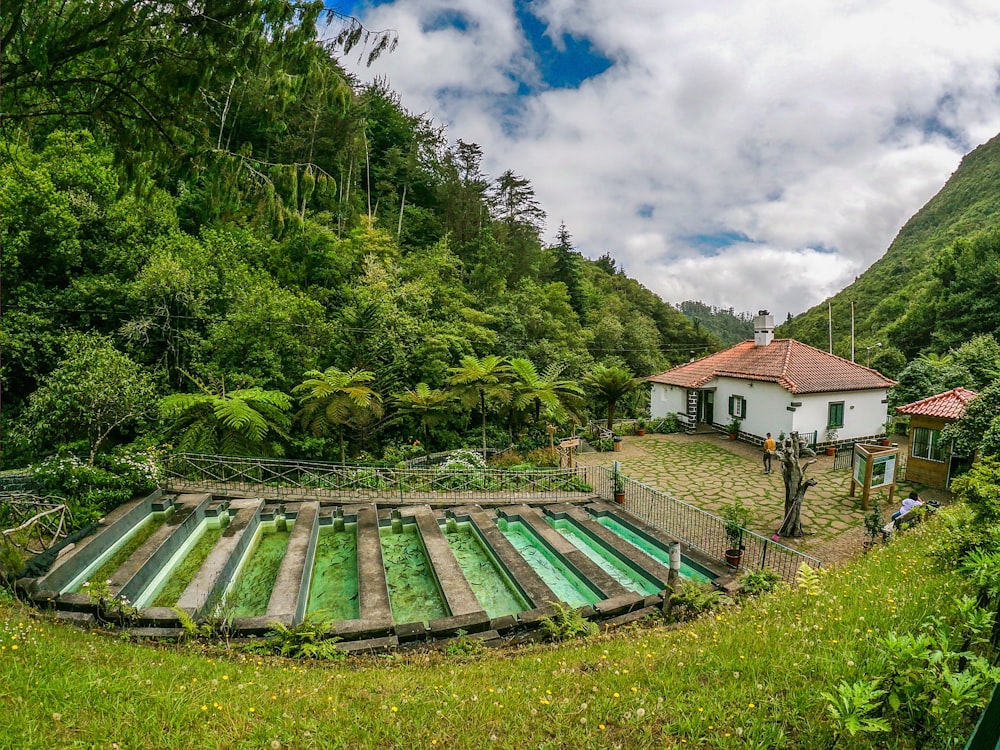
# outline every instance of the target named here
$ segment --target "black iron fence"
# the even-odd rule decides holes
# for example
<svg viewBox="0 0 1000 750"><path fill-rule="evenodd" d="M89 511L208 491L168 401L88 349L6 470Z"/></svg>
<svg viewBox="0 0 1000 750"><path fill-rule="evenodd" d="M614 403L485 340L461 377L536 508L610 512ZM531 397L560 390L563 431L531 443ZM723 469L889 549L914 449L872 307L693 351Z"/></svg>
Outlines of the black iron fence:
<svg viewBox="0 0 1000 750"><path fill-rule="evenodd" d="M165 456L163 469L164 489L175 491L195 490L234 495L260 496L272 499L308 498L341 502L392 501L428 501L459 503L479 501L520 503L540 499L579 499L593 494L585 468L527 470L481 467L472 462L454 461L434 467L366 467L333 463L256 458L242 458L184 453Z"/></svg>
<svg viewBox="0 0 1000 750"><path fill-rule="evenodd" d="M616 478L613 470L602 467L592 467L591 479L598 494L603 498L611 500L617 483L624 488L624 506L626 510L670 535L716 559L723 560L728 544L724 520L708 512L677 499L666 493L620 475ZM769 569L780 575L783 580L793 583L802 563L818 569L821 564L819 560L749 530L743 529L740 546L744 549L740 567L751 569Z"/></svg>

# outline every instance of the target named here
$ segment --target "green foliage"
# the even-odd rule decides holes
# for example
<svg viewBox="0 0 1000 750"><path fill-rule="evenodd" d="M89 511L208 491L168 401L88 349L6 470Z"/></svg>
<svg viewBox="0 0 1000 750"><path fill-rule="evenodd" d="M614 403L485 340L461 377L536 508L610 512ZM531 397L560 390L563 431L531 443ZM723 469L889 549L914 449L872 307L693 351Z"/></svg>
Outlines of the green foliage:
<svg viewBox="0 0 1000 750"><path fill-rule="evenodd" d="M100 336L72 336L67 343L67 355L31 396L21 421L23 431L39 449L57 449L76 440L84 440L88 448L90 464L114 432L141 421L152 410L154 397L153 380L140 366L114 348L110 340Z"/></svg>
<svg viewBox="0 0 1000 750"><path fill-rule="evenodd" d="M954 441L954 452L959 455L973 456L979 454L985 457L1000 458L1000 380L995 380L967 404L964 412L958 420L946 426L941 436L946 442Z"/></svg>
<svg viewBox="0 0 1000 750"><path fill-rule="evenodd" d="M885 694L882 713L901 729L915 737L920 747L957 747L965 741L961 730L971 710L984 706L993 688L1000 680L1000 671L981 655L968 649L971 644L985 643L992 618L973 616L975 603L967 599L957 609L966 615L957 617L954 623L937 619L925 622L922 631L916 634L889 632L880 638L882 663L875 670Z"/></svg>
<svg viewBox="0 0 1000 750"><path fill-rule="evenodd" d="M483 652L486 648L480 640L469 636L467 632L460 629L453 638L449 639L444 648L444 652L447 656L455 658L463 658L477 655Z"/></svg>
<svg viewBox="0 0 1000 750"><path fill-rule="evenodd" d="M769 569L758 569L749 571L740 578L740 583L744 592L752 595L756 595L773 591L781 585L782 579L780 575L774 571Z"/></svg>
<svg viewBox="0 0 1000 750"><path fill-rule="evenodd" d="M797 572L796 581L797 587L811 597L818 597L823 592L822 579L822 571L813 568L806 563L802 563Z"/></svg>
<svg viewBox="0 0 1000 750"><path fill-rule="evenodd" d="M977 524L984 527L1000 524L1000 458L987 457L976 462L969 472L953 481L953 490L956 496L967 503L972 509L976 517Z"/></svg>
<svg viewBox="0 0 1000 750"><path fill-rule="evenodd" d="M728 347L752 338L754 334L752 312L737 312L732 308L721 308L714 306L710 306L698 301L687 300L678 305L679 310L698 325L716 336L723 347Z"/></svg>
<svg viewBox="0 0 1000 750"><path fill-rule="evenodd" d="M271 623L272 630L266 634L266 643L271 652L286 657L308 659L343 659L346 653L335 645L340 639L329 634L331 622L324 611L317 611L310 614L296 626L291 627L279 622Z"/></svg>
<svg viewBox="0 0 1000 750"><path fill-rule="evenodd" d="M887 720L872 715L881 709L880 700L886 692L869 681L859 680L849 683L843 680L836 685L836 695L823 691L820 695L828 701L827 710L834 723L834 727L837 737L845 732L852 736L858 733L887 732L891 729Z"/></svg>
<svg viewBox="0 0 1000 750"><path fill-rule="evenodd" d="M709 611L714 611L731 604L732 600L722 591L709 584L702 584L686 579L681 579L679 591L673 591L668 594L669 599L668 606L671 620L677 622L692 620Z"/></svg>
<svg viewBox="0 0 1000 750"><path fill-rule="evenodd" d="M140 610L132 604L124 594L113 595L110 589L110 581L86 581L81 585L95 609L96 616L100 621L119 626L126 626L138 622Z"/></svg>
<svg viewBox="0 0 1000 750"><path fill-rule="evenodd" d="M599 629L597 624L585 618L580 611L557 601L551 602L557 611L551 616L544 616L540 621L540 628L547 638L554 641L564 641L577 638L584 638L596 635Z"/></svg>
<svg viewBox="0 0 1000 750"><path fill-rule="evenodd" d="M281 439L287 439L291 419L287 413L291 405L291 397L279 391L271 391L253 387L227 391L224 384L216 390L197 382L201 393L175 393L160 400L160 416L169 423L169 431L178 438L177 447L184 451L230 455L281 455Z"/></svg>
<svg viewBox="0 0 1000 750"><path fill-rule="evenodd" d="M669 414L663 418L653 419L649 421L649 429L655 433L666 434L675 434L683 431L683 428L676 414Z"/></svg>
<svg viewBox="0 0 1000 750"><path fill-rule="evenodd" d="M186 634L190 637L199 638L212 636L215 630L209 622L197 623L186 610L179 607L172 607L173 610Z"/></svg>
<svg viewBox="0 0 1000 750"><path fill-rule="evenodd" d="M864 518L864 527L866 532L869 537L871 545L874 545L878 537L883 531L885 523L878 500L876 499L870 511Z"/></svg>
<svg viewBox="0 0 1000 750"><path fill-rule="evenodd" d="M616 409L619 401L629 394L637 390L645 384L641 378L634 377L633 373L626 367L614 365L604 365L598 364L584 376L584 384L594 395L598 401L606 405L607 413L607 429L614 430L614 421Z"/></svg>
<svg viewBox="0 0 1000 750"><path fill-rule="evenodd" d="M119 505L139 495L144 495L156 488L159 474L157 454L153 451L122 451L115 454L101 454L93 466L73 457L52 457L31 467L31 474L42 492L64 498L71 517L72 528L79 528L99 518Z"/></svg>

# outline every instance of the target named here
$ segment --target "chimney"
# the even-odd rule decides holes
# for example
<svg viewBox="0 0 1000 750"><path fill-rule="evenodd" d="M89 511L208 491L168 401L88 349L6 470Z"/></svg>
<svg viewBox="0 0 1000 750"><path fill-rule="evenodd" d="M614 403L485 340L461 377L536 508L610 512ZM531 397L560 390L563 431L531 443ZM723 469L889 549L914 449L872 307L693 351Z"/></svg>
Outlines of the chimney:
<svg viewBox="0 0 1000 750"><path fill-rule="evenodd" d="M760 310L754 320L754 336L755 346L766 346L773 341L774 320L772 315L766 310Z"/></svg>

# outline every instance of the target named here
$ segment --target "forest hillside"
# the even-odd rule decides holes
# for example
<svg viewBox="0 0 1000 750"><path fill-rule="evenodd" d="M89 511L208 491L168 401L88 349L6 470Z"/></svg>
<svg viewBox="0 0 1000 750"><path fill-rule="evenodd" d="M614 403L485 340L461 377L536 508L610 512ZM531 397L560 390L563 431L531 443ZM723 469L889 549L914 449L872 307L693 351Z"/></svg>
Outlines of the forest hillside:
<svg viewBox="0 0 1000 750"><path fill-rule="evenodd" d="M979 335L1000 336L1000 312L995 299L1000 285L1000 135L967 154L943 188L901 228L885 255L840 293L778 327L777 333L824 349L828 348L830 316L833 321L834 353L850 357L850 326L852 301L854 306L856 351L879 344L871 351L872 365L894 376L906 362L921 354L942 355Z"/></svg>
<svg viewBox="0 0 1000 750"><path fill-rule="evenodd" d="M408 109L383 81L363 87L337 63L344 53L391 54L392 34L374 34L320 3L219 0L206 15L182 1L103 3L47 1L4 5L0 237L3 249L2 400L4 468L65 448L85 453L132 441L203 449L330 458L340 455L376 455L425 433L439 448L458 445L490 415L491 444L502 445L520 431L543 435L546 423L582 422L605 407L597 391L559 390L599 367L642 377L720 346L717 337L623 273L610 253L593 262L574 249L571 228L550 226L527 175L483 173L483 149ZM462 375L492 357L501 374L490 399L458 392ZM638 414L642 395L632 387L621 413ZM319 407L327 387L340 395L311 417L300 410Z"/></svg>

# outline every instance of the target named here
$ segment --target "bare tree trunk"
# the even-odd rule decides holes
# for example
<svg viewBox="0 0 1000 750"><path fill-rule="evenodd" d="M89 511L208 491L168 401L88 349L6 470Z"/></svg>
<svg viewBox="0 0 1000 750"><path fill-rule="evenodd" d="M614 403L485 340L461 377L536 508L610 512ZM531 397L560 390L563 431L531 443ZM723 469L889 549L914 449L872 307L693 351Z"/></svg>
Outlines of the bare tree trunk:
<svg viewBox="0 0 1000 750"><path fill-rule="evenodd" d="M815 479L805 479L808 466L816 462L815 453L799 436L798 432L792 432L781 447L775 453L780 462L785 488L784 518L778 534L783 537L801 537L803 534L800 515L805 492L817 483ZM801 463L803 456L809 459Z"/></svg>

